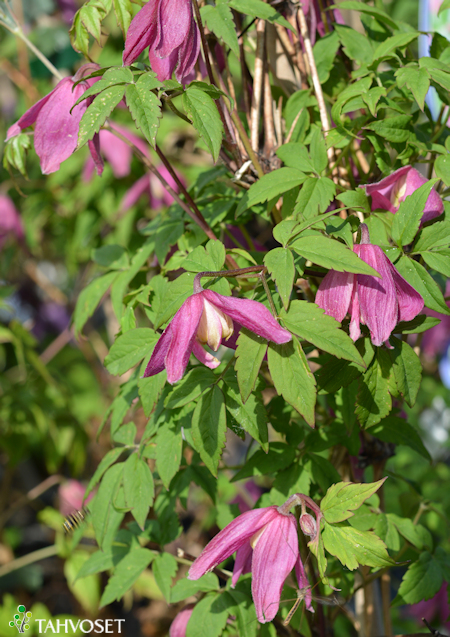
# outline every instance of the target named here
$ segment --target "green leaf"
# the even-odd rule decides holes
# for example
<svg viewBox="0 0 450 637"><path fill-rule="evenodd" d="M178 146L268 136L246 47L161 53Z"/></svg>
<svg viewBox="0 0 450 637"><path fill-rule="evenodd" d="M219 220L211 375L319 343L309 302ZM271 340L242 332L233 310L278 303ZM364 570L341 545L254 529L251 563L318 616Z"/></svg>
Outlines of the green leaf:
<svg viewBox="0 0 450 637"><path fill-rule="evenodd" d="M407 281L424 299L425 306L439 313L450 315L450 310L447 305L440 289L426 269L419 263L413 259L411 259L406 256L402 256L396 263L396 267L399 272Z"/></svg>
<svg viewBox="0 0 450 637"><path fill-rule="evenodd" d="M15 167L25 178L27 176L26 167L26 152L31 146L31 140L29 135L25 133L18 134L6 142L4 146L4 152L3 165L5 169L8 169L8 165Z"/></svg>
<svg viewBox="0 0 450 637"><path fill-rule="evenodd" d="M140 377L138 380L138 384L139 396L141 400L144 413L148 418L150 416L159 398L167 380L167 372L164 370L152 377L144 378ZM142 375L145 371L145 367L148 361L143 361L144 368L140 370Z"/></svg>
<svg viewBox="0 0 450 637"><path fill-rule="evenodd" d="M165 406L169 409L179 408L187 404L196 400L207 388L212 386L217 380L217 378L210 369L203 366L198 366L193 369L179 381L173 391L166 397Z"/></svg>
<svg viewBox="0 0 450 637"><path fill-rule="evenodd" d="M147 567L151 563L155 556L149 549L138 547L140 548L132 548L129 552L117 565L112 576L108 581L100 602L100 608L110 604L115 600L120 600L131 587L140 575Z"/></svg>
<svg viewBox="0 0 450 637"><path fill-rule="evenodd" d="M199 453L201 458L213 475L217 476L218 465L226 439L226 414L224 397L222 392L216 385L211 390L201 396L194 411L192 419L192 437L196 449Z"/></svg>
<svg viewBox="0 0 450 637"><path fill-rule="evenodd" d="M319 79L320 83L323 84L328 80L335 61L336 53L339 46L339 36L337 32L333 31L316 41L313 48L313 53ZM311 149L311 156L314 157L314 153Z"/></svg>
<svg viewBox="0 0 450 637"><path fill-rule="evenodd" d="M212 154L214 162L217 161L222 142L223 130L223 125L218 111L213 99L205 92L194 86L187 88L183 95L183 105L194 127L198 132Z"/></svg>
<svg viewBox="0 0 450 637"><path fill-rule="evenodd" d="M112 5L112 0L88 0L75 15L72 26L70 30L70 36L73 47L78 51L82 53L89 58L89 34L91 34L99 45L101 45L101 30L102 22L111 9Z"/></svg>
<svg viewBox="0 0 450 637"><path fill-rule="evenodd" d="M91 257L93 261L104 267L108 267L112 269L121 270L129 267L129 259L127 251L121 245L106 245L93 251Z"/></svg>
<svg viewBox="0 0 450 637"><path fill-rule="evenodd" d="M374 50L372 45L372 41L363 34L348 26L339 24L335 24L334 27L339 36L342 45L345 53L349 58L356 61L361 65L368 64L372 62Z"/></svg>
<svg viewBox="0 0 450 637"><path fill-rule="evenodd" d="M104 362L105 366L111 375L121 375L137 364L144 358L148 357L152 351L159 336L152 330L148 328L135 328L118 337L112 346Z"/></svg>
<svg viewBox="0 0 450 637"><path fill-rule="evenodd" d="M335 270L341 272L360 273L379 277L378 273L360 258L351 250L338 241L326 237L321 235L300 237L291 244L292 249L303 257L322 267Z"/></svg>
<svg viewBox="0 0 450 637"><path fill-rule="evenodd" d="M448 247L450 244L450 221L440 221L421 229L417 237L413 247L413 252L423 252L431 248L440 247Z"/></svg>
<svg viewBox="0 0 450 637"><path fill-rule="evenodd" d="M338 357L353 361L359 366L364 367L364 363L360 355L353 342L347 334L340 329L340 323L333 318L325 314L323 309L312 303L294 300L288 312L281 312L280 317L285 327L291 332L313 344L317 347Z"/></svg>
<svg viewBox="0 0 450 637"><path fill-rule="evenodd" d="M99 550L90 555L89 559L85 562L83 564L77 575L77 580L87 576L103 572L114 568L114 563L116 563L126 555L129 550L129 546L114 546L111 551L105 551Z"/></svg>
<svg viewBox="0 0 450 637"><path fill-rule="evenodd" d="M446 249L435 250L428 252L423 252L422 256L427 265L432 269L443 274L447 277L450 277L450 249L446 248Z"/></svg>
<svg viewBox="0 0 450 637"><path fill-rule="evenodd" d="M290 30L294 33L297 33L291 25L279 12L261 0L230 0L228 3L231 8L240 13L243 13L252 17L262 19L272 23L276 23Z"/></svg>
<svg viewBox="0 0 450 637"><path fill-rule="evenodd" d="M341 482L330 487L322 501L320 507L326 521L330 524L337 523L346 520L354 515L353 511L359 509L364 502L379 489L387 478L384 478L374 483L354 484L347 482Z"/></svg>
<svg viewBox="0 0 450 637"><path fill-rule="evenodd" d="M268 357L269 369L277 392L283 396L287 402L303 416L310 426L314 428L315 415L314 410L316 398L315 378L310 369L303 351L297 339L293 336L293 341L284 345L269 344Z"/></svg>
<svg viewBox="0 0 450 637"><path fill-rule="evenodd" d="M414 239L418 230L425 206L427 200L433 186L438 181L435 179L427 182L405 198L401 203L397 212L394 216L392 227L392 237L399 247L410 244Z"/></svg>
<svg viewBox="0 0 450 637"><path fill-rule="evenodd" d="M361 96L365 104L368 106L369 110L373 117L377 117L377 106L380 98L386 96L386 87L375 87L372 88Z"/></svg>
<svg viewBox="0 0 450 637"><path fill-rule="evenodd" d="M222 242L209 240L205 250L205 246L198 246L191 252L188 255L182 263L183 269L194 272L217 271L221 270L225 259L225 248Z"/></svg>
<svg viewBox="0 0 450 637"><path fill-rule="evenodd" d="M173 422L167 422L159 427L156 437L156 467L165 488L168 489L171 481L178 471L180 466L183 441L180 420Z"/></svg>
<svg viewBox="0 0 450 637"><path fill-rule="evenodd" d="M392 402L389 390L390 363L388 354L379 348L376 356L367 370L360 379L360 385L356 402L356 415L362 427L367 428L376 424L383 418L389 414L392 406Z"/></svg>
<svg viewBox="0 0 450 637"><path fill-rule="evenodd" d="M193 581L184 578L177 581L171 591L170 602L173 604L192 596L199 592L217 591L220 587L218 577L212 573L207 573L197 580Z"/></svg>
<svg viewBox="0 0 450 637"><path fill-rule="evenodd" d="M442 180L447 187L450 186L450 155L440 155L437 159L434 166L437 177Z"/></svg>
<svg viewBox="0 0 450 637"><path fill-rule="evenodd" d="M226 408L239 425L253 437L261 446L266 452L268 449L267 415L261 397L259 393L251 393L246 402L243 402L239 392L239 387L235 372L231 369L224 375L224 380L226 384Z"/></svg>
<svg viewBox="0 0 450 637"><path fill-rule="evenodd" d="M208 595L195 605L193 611L186 628L186 637L219 637L222 633L227 621L229 612L228 608L232 599L227 592L222 593L212 593Z"/></svg>
<svg viewBox="0 0 450 637"><path fill-rule="evenodd" d="M352 209L361 210L369 213L371 209L367 196L363 188L358 188L353 191L346 191L337 195L338 200L344 205Z"/></svg>
<svg viewBox="0 0 450 637"><path fill-rule="evenodd" d="M302 183L306 177L303 173L293 168L283 167L266 174L250 187L241 200L236 211L236 218L242 214L246 210L256 204L277 198L288 191Z"/></svg>
<svg viewBox="0 0 450 637"><path fill-rule="evenodd" d="M420 68L416 65L409 67L403 67L397 70L395 74L399 88L406 86L412 93L422 111L424 110L424 101L430 85L429 75L426 69Z"/></svg>
<svg viewBox="0 0 450 637"><path fill-rule="evenodd" d="M126 102L132 117L138 129L140 129L144 136L154 149L156 142L156 135L160 124L161 112L161 102L157 96L151 91L161 85L155 78L153 73L147 73L140 76L136 84L127 86L125 93Z"/></svg>
<svg viewBox="0 0 450 637"><path fill-rule="evenodd" d="M411 132L407 128L411 121L411 115L396 115L398 116L393 116L373 122L365 126L364 128L374 131L376 134L390 142L397 143L401 143L406 141L411 137Z"/></svg>
<svg viewBox="0 0 450 637"><path fill-rule="evenodd" d="M155 557L152 563L152 570L157 584L168 604L171 600L171 586L173 577L176 575L178 567L176 559L170 553L164 552Z"/></svg>
<svg viewBox="0 0 450 637"><path fill-rule="evenodd" d="M399 391L409 406L413 407L420 387L422 366L419 358L412 348L405 342L393 337L389 340L393 348L388 350L393 366L394 374L397 386Z"/></svg>
<svg viewBox="0 0 450 637"><path fill-rule="evenodd" d="M438 10L438 17L440 17L441 13L449 9L450 9L450 0L443 0L443 1L440 5L439 9Z"/></svg>
<svg viewBox="0 0 450 637"><path fill-rule="evenodd" d="M360 565L365 565L375 567L389 567L395 564L388 554L384 542L371 531L362 531L350 526L332 526L325 521L324 529L322 535L325 548L330 554L338 558L343 565L351 570L355 570Z"/></svg>
<svg viewBox="0 0 450 637"><path fill-rule="evenodd" d="M431 554L427 551L420 553L418 561L410 565L404 576L393 605L404 604L414 604L420 601L427 600L434 596L441 588L444 577L439 559Z"/></svg>
<svg viewBox="0 0 450 637"><path fill-rule="evenodd" d="M317 215L319 210L321 213L325 212L328 206L335 195L336 189L334 182L330 179L326 177L307 177L301 189L297 198L294 210L294 214L297 218L300 214L302 218L308 219Z"/></svg>
<svg viewBox="0 0 450 637"><path fill-rule="evenodd" d="M239 58L239 45L235 26L231 9L224 0L218 0L216 6L206 5L201 8L201 14L202 18L210 30L215 34L218 39L222 39L227 46L233 51L237 58Z"/></svg>
<svg viewBox="0 0 450 637"><path fill-rule="evenodd" d="M117 85L109 88L100 93L87 108L81 119L78 136L78 148L82 147L85 143L93 138L96 133L98 133L101 127L114 109L122 99L124 95L125 89L125 85Z"/></svg>
<svg viewBox="0 0 450 637"><path fill-rule="evenodd" d="M136 453L132 453L128 458L124 464L123 479L123 483L126 506L130 509L133 516L141 529L142 531L155 495L153 476L145 459L141 459Z"/></svg>
<svg viewBox="0 0 450 637"><path fill-rule="evenodd" d="M409 447L424 457L426 460L431 461L431 458L421 439L419 433L406 421L402 418L390 415L382 420L370 429L370 433L374 436L386 442L391 442L395 444L408 446Z"/></svg>
<svg viewBox="0 0 450 637"><path fill-rule="evenodd" d="M169 283L167 292L164 298L164 302L159 309L154 322L154 329L157 329L166 323L177 311L188 297L192 295L193 291L193 286L194 274L186 272L179 276L176 280Z"/></svg>
<svg viewBox="0 0 450 637"><path fill-rule="evenodd" d="M109 450L102 459L96 469L93 476L90 480L87 488L85 492L84 498L86 498L99 481L104 474L111 465L114 464L124 450L124 447L118 447Z"/></svg>
<svg viewBox="0 0 450 637"><path fill-rule="evenodd" d="M398 29L398 25L387 13L382 10L378 8L363 4L358 0L345 0L339 3L339 9L350 10L357 11L371 16L375 18L393 29Z"/></svg>
<svg viewBox="0 0 450 637"><path fill-rule="evenodd" d="M281 146L277 149L276 154L283 162L288 167L307 173L316 172L315 166L311 158L305 145L295 142L290 142ZM274 228L278 228L279 224Z"/></svg>
<svg viewBox="0 0 450 637"><path fill-rule="evenodd" d="M124 512L118 510L113 506L122 480L124 463L118 463L108 469L105 474L102 480L91 509L91 518L95 533L96 539L100 547L104 550L109 548L124 516Z"/></svg>
<svg viewBox="0 0 450 637"><path fill-rule="evenodd" d="M229 612L236 617L239 637L256 637L258 625L256 614L255 606L251 597L240 591L235 589L231 589L226 592L234 600L235 604L229 607Z"/></svg>
<svg viewBox="0 0 450 637"><path fill-rule="evenodd" d="M240 394L243 402L246 402L253 390L259 371L262 362L267 352L268 342L263 338L244 328L241 328L237 341L236 356L237 360L235 366Z"/></svg>
<svg viewBox="0 0 450 637"><path fill-rule="evenodd" d="M117 22L120 27L125 38L133 16L133 12L132 7L131 0L113 0L114 10L116 16Z"/></svg>
<svg viewBox="0 0 450 637"><path fill-rule="evenodd" d="M407 32L399 33L393 36L388 38L379 44L375 50L374 55L374 60L378 60L393 53L397 48L403 48L416 39L420 34L416 31L411 32Z"/></svg>
<svg viewBox="0 0 450 637"><path fill-rule="evenodd" d="M284 248L276 248L269 251L264 258L264 263L276 285L284 306L287 309L289 305L290 298L294 281L295 271L294 260L291 250Z"/></svg>
<svg viewBox="0 0 450 637"><path fill-rule="evenodd" d="M285 469L294 463L295 456L295 448L291 445L280 442L274 442L269 444L269 449L266 454L262 449L258 449L245 464L243 468L236 473L231 480L232 483L252 476L260 476L268 474L274 474L281 470Z"/></svg>
<svg viewBox="0 0 450 637"><path fill-rule="evenodd" d="M417 334L425 331L439 324L440 323L440 319L433 317L428 317L423 314L416 316L412 321L406 322L402 322L398 323L395 329L396 333L411 334Z"/></svg>
<svg viewBox="0 0 450 637"><path fill-rule="evenodd" d="M95 279L87 286L83 289L78 298L74 314L74 321L75 335L78 337L87 321L93 314L98 305L105 294L118 275L118 272L110 272Z"/></svg>

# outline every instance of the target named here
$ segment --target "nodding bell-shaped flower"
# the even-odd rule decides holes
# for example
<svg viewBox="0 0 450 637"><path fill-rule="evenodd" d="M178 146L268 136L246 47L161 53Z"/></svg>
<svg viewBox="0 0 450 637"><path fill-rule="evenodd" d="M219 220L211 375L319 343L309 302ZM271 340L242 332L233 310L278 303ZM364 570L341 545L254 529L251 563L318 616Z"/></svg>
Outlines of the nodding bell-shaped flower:
<svg viewBox="0 0 450 637"><path fill-rule="evenodd" d="M338 272L331 270L327 273L319 287L315 301L318 306L324 309L326 314L341 322L347 313L350 313L350 337L355 341L361 336L360 324L367 325L370 332L371 340L374 345L380 346L385 342L390 347L388 340L398 322L412 320L423 309L424 303L422 296L402 277L379 246L370 244L368 228L365 224L361 224L361 243L353 247L354 252L380 274L381 278L373 276Z"/></svg>
<svg viewBox="0 0 450 637"><path fill-rule="evenodd" d="M194 19L191 0L149 0L133 19L128 30L123 55L123 65L130 65L136 60L145 48L149 46L149 58L152 69L160 81L169 80L176 69L175 77L179 82L184 83L184 79L192 72L200 51L200 35L198 27Z"/></svg>
<svg viewBox="0 0 450 637"><path fill-rule="evenodd" d="M201 362L213 370L221 363L201 346L206 344L214 351L218 350L223 341L227 341L242 326L264 338L279 344L286 343L292 339L291 334L280 326L267 308L257 301L224 296L208 289L202 289L197 276L194 282L194 294L185 301L159 339L144 373L144 377L152 376L166 369L168 382L172 384L181 379L187 366L191 352Z"/></svg>
<svg viewBox="0 0 450 637"><path fill-rule="evenodd" d="M50 93L36 103L14 124L8 129L7 140L21 133L23 129L35 124L34 139L35 150L40 160L40 164L43 174L49 174L58 170L61 163L69 157L77 148L79 127L81 119L88 106L87 100L83 101L71 111L72 107L83 94L89 86L87 82L81 82L75 86L76 82L100 67L96 64L90 63L82 66L73 77L63 78ZM90 150L94 155L97 139L89 142Z"/></svg>
<svg viewBox="0 0 450 637"><path fill-rule="evenodd" d="M379 209L387 210L393 213L397 212L401 203L417 189L427 182L427 179L411 166L406 166L399 169L387 177L376 183L362 186L365 190L367 195L372 196L372 203L371 207L372 211ZM433 187L426 202L421 221L422 224L442 214L444 210L443 202L441 198Z"/></svg>
<svg viewBox="0 0 450 637"><path fill-rule="evenodd" d="M308 588L308 583L299 552L296 518L289 512L291 507L301 503L305 496L294 494L280 507L273 506L249 511L240 515L215 536L193 563L188 574L188 579L195 580L210 571L236 551L236 556L232 579L232 587L235 586L241 574L252 572L252 595L256 610L258 621L264 623L271 621L278 612L281 592L285 580L294 567L299 588ZM313 612L311 605L311 593L305 595L306 607Z"/></svg>

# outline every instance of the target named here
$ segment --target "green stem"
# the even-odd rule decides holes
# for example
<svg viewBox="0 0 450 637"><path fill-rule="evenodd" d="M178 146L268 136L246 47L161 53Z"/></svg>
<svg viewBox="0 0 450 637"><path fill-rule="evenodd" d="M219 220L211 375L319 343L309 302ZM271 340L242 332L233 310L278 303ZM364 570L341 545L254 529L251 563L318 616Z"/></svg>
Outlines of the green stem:
<svg viewBox="0 0 450 637"><path fill-rule="evenodd" d="M1 577L17 570L46 558L52 557L58 554L59 548L55 544L38 550L16 559L0 567L0 577Z"/></svg>
<svg viewBox="0 0 450 637"><path fill-rule="evenodd" d="M19 25L15 28L11 28L8 24L1 20L0 19L0 24L14 35L20 38L26 45L35 55L47 68L58 80L62 80L64 78L58 70L27 37L23 32Z"/></svg>

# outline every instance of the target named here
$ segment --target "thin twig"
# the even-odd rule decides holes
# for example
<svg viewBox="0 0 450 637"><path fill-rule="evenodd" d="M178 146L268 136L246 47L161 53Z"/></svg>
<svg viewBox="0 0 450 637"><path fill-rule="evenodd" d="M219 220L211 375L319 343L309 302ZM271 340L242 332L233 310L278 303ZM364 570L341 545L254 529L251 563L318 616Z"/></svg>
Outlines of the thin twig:
<svg viewBox="0 0 450 637"><path fill-rule="evenodd" d="M272 94L268 70L269 69L265 68L264 77L264 122L264 153L267 158L270 158L273 153L276 144L275 137L275 132L273 112L273 103Z"/></svg>
<svg viewBox="0 0 450 637"><path fill-rule="evenodd" d="M51 545L35 551L14 560L0 567L0 577L2 577L21 568L50 557L58 555L59 547L55 545Z"/></svg>

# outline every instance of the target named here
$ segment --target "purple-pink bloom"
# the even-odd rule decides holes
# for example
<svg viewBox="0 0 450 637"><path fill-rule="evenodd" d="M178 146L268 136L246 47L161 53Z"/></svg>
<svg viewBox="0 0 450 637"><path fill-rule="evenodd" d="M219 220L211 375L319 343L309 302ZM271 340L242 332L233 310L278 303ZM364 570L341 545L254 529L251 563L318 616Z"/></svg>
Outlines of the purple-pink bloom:
<svg viewBox="0 0 450 637"><path fill-rule="evenodd" d="M24 233L22 224L19 213L16 208L12 200L6 195L0 195L0 249L2 248L7 239L8 235L13 235L19 240L23 239Z"/></svg>
<svg viewBox="0 0 450 637"><path fill-rule="evenodd" d="M273 506L249 511L240 515L212 539L192 565L188 574L189 579L196 580L225 560L236 551L236 557L232 580L232 588L236 585L240 575L252 571L252 595L256 610L258 621L265 623L272 620L278 612L281 592L284 582L294 567L296 572L300 589L308 586L299 553L296 517L288 512L283 512L283 507Z"/></svg>
<svg viewBox="0 0 450 637"><path fill-rule="evenodd" d="M365 224L361 224L361 244L353 247L354 252L380 274L381 279L374 276L339 272L331 270L327 273L319 287L315 303L326 311L324 312L341 323L347 313L351 315L350 326L350 336L354 342L361 336L360 324L367 325L373 344L380 347L384 341L389 346L388 339L398 322L412 320L422 309L424 305L423 298L399 273L379 246L370 244L368 228Z"/></svg>
<svg viewBox="0 0 450 637"><path fill-rule="evenodd" d="M169 637L186 637L186 633L187 625L192 614L194 608L194 604L188 604L177 614L172 623L169 630Z"/></svg>
<svg viewBox="0 0 450 637"><path fill-rule="evenodd" d="M184 83L186 77L192 72L200 51L200 33L193 16L192 6L190 0L149 0L133 19L128 30L123 57L123 65L130 65L135 61L145 48L149 46L149 58L152 69L160 81L170 79L174 71L177 80Z"/></svg>
<svg viewBox="0 0 450 637"><path fill-rule="evenodd" d="M393 213L397 212L401 203L417 189L427 182L427 179L411 166L406 166L399 169L387 177L376 183L362 186L365 190L367 195L372 196L372 202L371 207L372 211L379 209L387 210ZM425 205L421 222L424 223L442 214L444 210L443 202L441 198L434 188L432 188Z"/></svg>
<svg viewBox="0 0 450 637"><path fill-rule="evenodd" d="M76 480L71 479L60 485L58 490L59 502L59 509L61 514L66 517L72 513L77 509L81 509L84 504L89 502L94 496L92 492L84 502L84 496L86 491L86 487Z"/></svg>
<svg viewBox="0 0 450 637"><path fill-rule="evenodd" d="M170 206L174 201L172 196L164 187L156 176L152 173L147 173L140 178L128 189L123 198L120 207L122 212L126 212L131 206L135 205L140 198L145 194L149 200L150 208L155 211L159 210L164 206ZM159 172L176 193L179 190L178 185L173 178L165 166L161 165L156 167ZM179 176L182 184L184 180Z"/></svg>
<svg viewBox="0 0 450 637"><path fill-rule="evenodd" d="M225 343L233 334L234 330L243 326L262 337L279 344L286 343L292 339L291 334L280 326L267 308L257 301L224 296L208 289L194 288L195 293L185 301L159 339L144 373L144 377L154 376L166 368L168 382L172 384L181 379L188 364L191 353L201 362L213 370L221 363L201 346L207 344L213 351L217 352L224 339Z"/></svg>
<svg viewBox="0 0 450 637"><path fill-rule="evenodd" d="M62 161L66 160L77 148L79 127L81 119L88 106L87 100L83 101L71 111L72 107L88 88L88 82L82 82L75 86L75 82L82 78L86 70L89 74L99 65L87 64L81 67L73 77L63 78L50 93L36 103L14 124L8 129L7 140L21 133L23 129L35 124L34 139L35 150L40 160L40 164L43 174L49 174L58 170ZM94 156L95 152L96 140L89 141L89 146Z"/></svg>

